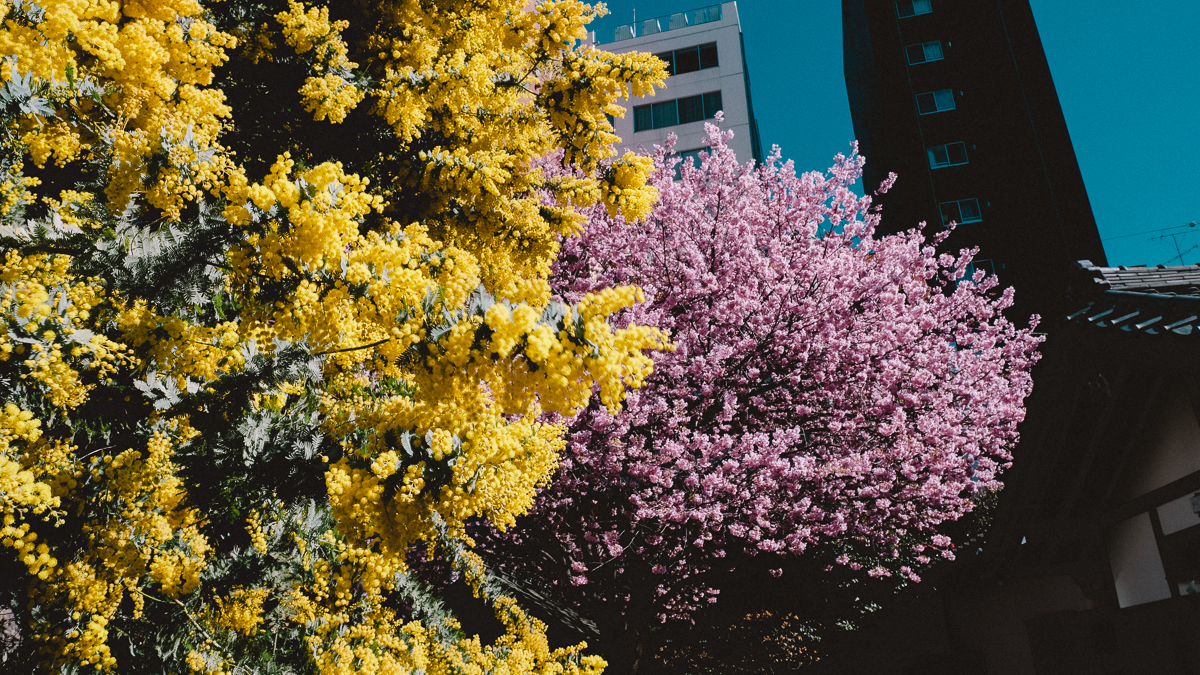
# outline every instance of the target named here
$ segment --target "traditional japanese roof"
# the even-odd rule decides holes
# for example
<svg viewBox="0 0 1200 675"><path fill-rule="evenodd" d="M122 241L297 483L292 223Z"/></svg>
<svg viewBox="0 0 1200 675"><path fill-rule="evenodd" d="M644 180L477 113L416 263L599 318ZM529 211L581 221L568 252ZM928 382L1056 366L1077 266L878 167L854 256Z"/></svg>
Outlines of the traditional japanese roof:
<svg viewBox="0 0 1200 675"><path fill-rule="evenodd" d="M1086 260L1074 264L1075 276L1068 294L1072 309L1066 318L1069 323L1154 335L1167 334L1200 335L1200 265L1140 267L1098 267Z"/></svg>

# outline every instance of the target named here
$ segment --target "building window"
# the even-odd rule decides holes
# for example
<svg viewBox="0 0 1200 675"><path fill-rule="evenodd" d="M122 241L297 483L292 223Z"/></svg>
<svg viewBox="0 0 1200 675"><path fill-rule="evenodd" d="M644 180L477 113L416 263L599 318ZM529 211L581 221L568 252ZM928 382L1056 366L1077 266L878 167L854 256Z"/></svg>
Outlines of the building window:
<svg viewBox="0 0 1200 675"><path fill-rule="evenodd" d="M980 271L984 272L985 279L989 275L995 275L994 265L991 259L984 259L982 260L974 260L966 266L963 276L958 280L956 285L969 281L973 282L976 272Z"/></svg>
<svg viewBox="0 0 1200 675"><path fill-rule="evenodd" d="M943 89L938 91L922 93L917 95L918 112L922 115L951 110L955 109L955 103L952 89Z"/></svg>
<svg viewBox="0 0 1200 675"><path fill-rule="evenodd" d="M676 155L681 161L674 167L674 179L679 181L682 177L682 167L691 159L695 168L699 169L702 163L700 153L707 152L707 148L696 149L678 152Z"/></svg>
<svg viewBox="0 0 1200 675"><path fill-rule="evenodd" d="M715 42L692 47L660 53L653 55L666 63L669 76L698 71L719 66L716 44Z"/></svg>
<svg viewBox="0 0 1200 675"><path fill-rule="evenodd" d="M670 101L666 102L652 104L652 124L654 129L677 125L679 124L677 101Z"/></svg>
<svg viewBox="0 0 1200 675"><path fill-rule="evenodd" d="M978 200L971 199L943 202L939 205L943 225L948 226L951 222L962 223L980 222L982 218Z"/></svg>
<svg viewBox="0 0 1200 675"><path fill-rule="evenodd" d="M716 91L653 104L634 107L635 132L643 131L690 123L712 118L718 110L722 109L721 91Z"/></svg>
<svg viewBox="0 0 1200 675"><path fill-rule="evenodd" d="M931 0L897 0L896 4L899 17L906 18L918 15L932 13Z"/></svg>
<svg viewBox="0 0 1200 675"><path fill-rule="evenodd" d="M968 160L964 143L958 142L939 146L935 146L928 149L928 154L931 168L940 168L968 163Z"/></svg>
<svg viewBox="0 0 1200 675"><path fill-rule="evenodd" d="M944 59L942 47L939 41L933 41L906 46L906 51L909 64L914 65Z"/></svg>

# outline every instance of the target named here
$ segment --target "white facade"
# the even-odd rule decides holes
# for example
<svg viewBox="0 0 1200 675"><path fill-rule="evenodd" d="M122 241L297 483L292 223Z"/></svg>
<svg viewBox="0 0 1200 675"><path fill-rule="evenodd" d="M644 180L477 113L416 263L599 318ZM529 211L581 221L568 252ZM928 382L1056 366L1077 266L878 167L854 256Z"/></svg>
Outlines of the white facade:
<svg viewBox="0 0 1200 675"><path fill-rule="evenodd" d="M1142 513L1120 523L1110 532L1108 542L1108 553L1118 604L1122 608L1171 598L1171 593L1149 513Z"/></svg>
<svg viewBox="0 0 1200 675"><path fill-rule="evenodd" d="M664 143L670 133L677 134L676 152L683 153L704 149L704 120L663 125L646 129L635 129L636 108L679 101L679 111L685 120L706 103L713 103L713 92L720 92L720 108L724 114L723 129L732 130L735 135L730 144L740 162L762 157L749 92L749 78L746 69L736 2L726 3L695 9L590 33L589 40L603 49L616 53L635 51L679 55L676 62L687 62L689 50L715 44L718 65L672 75L666 79L666 87L650 97L636 98L621 103L627 110L625 116L614 120L615 132L624 141L617 146L619 151L644 149L648 151ZM655 119L648 108L642 111L642 122ZM669 115L659 114L657 122L670 121ZM711 111L705 110L705 117L711 119Z"/></svg>

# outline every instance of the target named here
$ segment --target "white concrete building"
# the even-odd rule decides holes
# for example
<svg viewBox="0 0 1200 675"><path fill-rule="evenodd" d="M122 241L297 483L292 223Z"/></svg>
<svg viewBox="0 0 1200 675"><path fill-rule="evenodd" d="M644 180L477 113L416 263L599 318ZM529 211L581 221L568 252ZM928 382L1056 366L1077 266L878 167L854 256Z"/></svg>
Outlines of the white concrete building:
<svg viewBox="0 0 1200 675"><path fill-rule="evenodd" d="M617 135L623 139L617 150L652 149L654 145L663 143L672 131L679 137L675 148L680 154L693 155L703 149L704 123L719 110L724 112L724 128L733 130L735 135L730 144L741 162L762 159L761 145L750 96L750 84L736 2L724 3L595 31L588 38L602 48L615 53L634 51L650 52L667 62L669 74L665 87L651 97L635 98L621 104L628 108L625 117L613 120Z"/></svg>

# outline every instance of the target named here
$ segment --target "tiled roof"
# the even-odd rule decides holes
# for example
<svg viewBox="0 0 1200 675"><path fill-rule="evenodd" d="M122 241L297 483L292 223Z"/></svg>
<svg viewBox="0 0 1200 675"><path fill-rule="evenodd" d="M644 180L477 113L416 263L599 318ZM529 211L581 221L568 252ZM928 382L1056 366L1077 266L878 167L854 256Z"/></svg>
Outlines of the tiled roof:
<svg viewBox="0 0 1200 675"><path fill-rule="evenodd" d="M1077 262L1074 267L1076 274L1068 294L1074 310L1066 317L1070 323L1154 335L1163 334L1200 335L1200 265L1141 267L1098 267L1085 260Z"/></svg>

